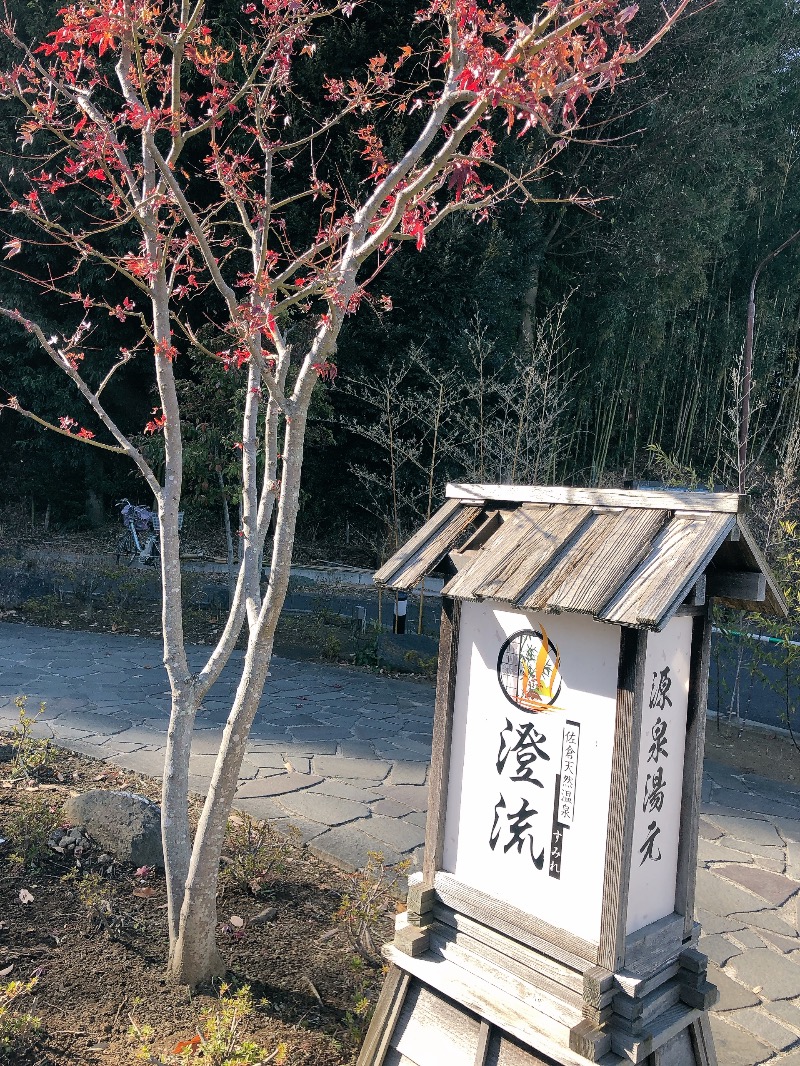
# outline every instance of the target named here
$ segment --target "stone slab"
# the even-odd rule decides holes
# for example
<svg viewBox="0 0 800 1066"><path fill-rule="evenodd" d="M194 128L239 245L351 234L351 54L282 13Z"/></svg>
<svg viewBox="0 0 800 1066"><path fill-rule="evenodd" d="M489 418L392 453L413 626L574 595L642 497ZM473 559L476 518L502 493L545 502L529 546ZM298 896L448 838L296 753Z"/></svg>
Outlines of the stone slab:
<svg viewBox="0 0 800 1066"><path fill-rule="evenodd" d="M773 1053L772 1049L750 1034L731 1025L717 1015L711 1014L711 1025L719 1066L756 1066L772 1057Z"/></svg>
<svg viewBox="0 0 800 1066"><path fill-rule="evenodd" d="M750 988L746 988L734 980L713 963L709 963L708 970L708 980L718 988L719 994L719 999L712 1011L717 1012L724 1012L752 1006L757 1006L760 1002L759 996L753 993Z"/></svg>
<svg viewBox="0 0 800 1066"><path fill-rule="evenodd" d="M410 785L425 785L429 764L415 761L401 761L395 760L387 782L387 786Z"/></svg>
<svg viewBox="0 0 800 1066"><path fill-rule="evenodd" d="M765 1007L770 1014L782 1022L800 1033L800 1007L796 1003L792 1003L785 1001L777 1001L765 1004Z"/></svg>
<svg viewBox="0 0 800 1066"><path fill-rule="evenodd" d="M780 818L774 820L777 829L785 841L800 842L800 819L786 819Z"/></svg>
<svg viewBox="0 0 800 1066"><path fill-rule="evenodd" d="M114 764L130 770L160 779L163 775L164 757L163 751L151 751L144 749L137 751L115 755L111 760Z"/></svg>
<svg viewBox="0 0 800 1066"><path fill-rule="evenodd" d="M262 778L258 778L246 782L237 788L236 800L263 797L271 797L289 794L309 787L319 782L321 778L308 774L290 773Z"/></svg>
<svg viewBox="0 0 800 1066"><path fill-rule="evenodd" d="M746 1008L737 1012L734 1017L735 1023L745 1029L764 1042L779 1051L787 1050L797 1043L799 1039L797 1035L786 1028L764 1011L757 1008Z"/></svg>
<svg viewBox="0 0 800 1066"><path fill-rule="evenodd" d="M696 897L697 905L722 917L740 912L757 910L762 901L755 895L733 884L707 869L701 868L697 870Z"/></svg>
<svg viewBox="0 0 800 1066"><path fill-rule="evenodd" d="M377 839L383 844L388 844L401 852L410 851L420 846L424 841L424 830L419 827L395 819L378 816L373 816L364 822L361 827L365 833Z"/></svg>
<svg viewBox="0 0 800 1066"><path fill-rule="evenodd" d="M352 779L368 779L382 781L387 777L391 769L391 764L385 761L366 758L351 758L329 755L321 755L314 758L314 772L319 775Z"/></svg>
<svg viewBox="0 0 800 1066"><path fill-rule="evenodd" d="M713 803L735 811L747 811L768 816L783 817L791 818L800 812L798 808L789 803L761 795L739 792L732 789L718 789L713 792Z"/></svg>
<svg viewBox="0 0 800 1066"><path fill-rule="evenodd" d="M428 797L428 790L426 786L408 785L401 785L393 786L388 784L383 787L383 793L386 798L394 800L407 806L410 810L423 812L427 811Z"/></svg>
<svg viewBox="0 0 800 1066"><path fill-rule="evenodd" d="M288 818L287 812L280 804L278 799L268 797L238 798L234 799L234 809L244 811L258 820L269 821L274 824Z"/></svg>
<svg viewBox="0 0 800 1066"><path fill-rule="evenodd" d="M413 825L420 827L424 830L426 827L427 817L426 812L413 812L403 817L403 820L408 822Z"/></svg>
<svg viewBox="0 0 800 1066"><path fill-rule="evenodd" d="M372 804L372 813L375 814L393 818L400 818L410 814L414 813L411 808L395 799L382 799Z"/></svg>
<svg viewBox="0 0 800 1066"><path fill-rule="evenodd" d="M800 949L800 939L781 935L768 930L761 929L759 934L763 940L785 954Z"/></svg>
<svg viewBox="0 0 800 1066"><path fill-rule="evenodd" d="M728 835L737 839L763 845L782 846L784 841L773 824L765 819L755 816L733 815L720 812L704 819L721 828Z"/></svg>
<svg viewBox="0 0 800 1066"><path fill-rule="evenodd" d="M285 768L283 758L281 753L276 751L270 752L257 751L253 750L248 745L246 758L253 764L261 769L276 769L282 772Z"/></svg>
<svg viewBox="0 0 800 1066"><path fill-rule="evenodd" d="M715 869L716 873L760 896L776 906L782 905L800 889L800 884L782 875L744 865L726 865Z"/></svg>
<svg viewBox="0 0 800 1066"><path fill-rule="evenodd" d="M363 786L358 783L345 781L335 778L326 778L314 786L310 791L318 794L352 800L365 803L371 803L381 795L377 789L369 785Z"/></svg>
<svg viewBox="0 0 800 1066"><path fill-rule="evenodd" d="M747 925L754 926L758 929L766 929L791 938L797 931L790 925L773 909L766 908L762 911L740 912L734 916Z"/></svg>
<svg viewBox="0 0 800 1066"><path fill-rule="evenodd" d="M365 760L375 761L376 757L376 751L372 742L351 740L347 740L339 740L336 754L342 759ZM376 776L372 774L369 776Z"/></svg>
<svg viewBox="0 0 800 1066"><path fill-rule="evenodd" d="M788 958L765 947L748 951L732 960L728 965L728 970L741 983L751 988L761 988L760 995L769 1000L790 999L800 995L800 966L793 962Z"/></svg>
<svg viewBox="0 0 800 1066"><path fill-rule="evenodd" d="M764 940L752 929L747 928L730 934L731 939L744 949L764 948Z"/></svg>
<svg viewBox="0 0 800 1066"><path fill-rule="evenodd" d="M715 965L722 967L731 958L741 953L741 949L733 944L721 934L714 934L707 936L701 936L698 945L698 950L705 954Z"/></svg>
<svg viewBox="0 0 800 1066"><path fill-rule="evenodd" d="M396 849L389 846L381 845L372 837L363 832L360 827L363 823L352 823L348 825L333 828L315 838L309 846L311 852L325 859L341 869L352 871L361 869L367 865L370 853L380 852L387 864L393 865L403 860L403 855Z"/></svg>
<svg viewBox="0 0 800 1066"><path fill-rule="evenodd" d="M752 861L752 856L747 852L727 847L718 842L712 842L701 837L698 843L698 862L721 862L730 861L747 863ZM722 839L722 833L718 831L719 839Z"/></svg>
<svg viewBox="0 0 800 1066"><path fill-rule="evenodd" d="M695 918L701 924L703 932L708 934L725 933L730 932L744 928L744 923L740 920L738 916L719 916L715 915L701 907L696 907L695 912Z"/></svg>
<svg viewBox="0 0 800 1066"><path fill-rule="evenodd" d="M367 804L347 799L327 796L302 790L304 791L283 795L282 805L290 812L308 820L320 823L325 827L333 827L368 817L371 811Z"/></svg>

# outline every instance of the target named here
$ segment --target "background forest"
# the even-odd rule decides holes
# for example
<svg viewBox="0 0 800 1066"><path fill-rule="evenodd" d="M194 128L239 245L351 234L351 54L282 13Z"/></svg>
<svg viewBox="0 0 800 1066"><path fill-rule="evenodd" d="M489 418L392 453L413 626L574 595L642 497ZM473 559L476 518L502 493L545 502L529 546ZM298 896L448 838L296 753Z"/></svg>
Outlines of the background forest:
<svg viewBox="0 0 800 1066"><path fill-rule="evenodd" d="M590 126L552 158L542 174L539 203L508 203L479 225L459 215L440 225L421 252L406 247L376 284L394 306L366 307L346 324L336 359L338 375L319 386L307 462L299 539L312 555L376 565L437 505L447 480L615 484L641 478L737 487L736 432L748 290L760 261L800 229L800 122L800 10L792 0L718 0L682 22L615 93L595 102ZM761 531L770 541L793 515L800 448L799 239L766 266L758 285L748 486L754 491ZM124 461L52 435L5 412L0 420L0 495L63 527L100 522L121 495L147 503L147 488ZM186 350L178 365L188 412L186 505L194 521L222 527L222 500L236 508L225 474L240 460L226 415L243 385L235 370L202 370ZM47 419L75 413L67 382L52 374L35 341L0 319L0 385ZM392 12L407 0L384 0L319 40L319 72L402 47ZM3 262L4 303L31 311L57 332L60 303L33 290L17 273L58 273L57 250L26 244L24 253ZM133 363L117 376L109 407L129 425L145 425L156 402L148 381ZM15 0L21 36L42 38L53 21L50 0ZM0 110L3 182L9 182L18 144L8 112ZM93 324L92 346L120 346L125 326L105 314ZM359 142L335 166L357 174ZM643 37L658 5L646 3L636 21ZM541 153L543 145L525 139L507 151ZM225 2L213 6L224 35ZM0 220L4 243L12 234L10 220Z"/></svg>

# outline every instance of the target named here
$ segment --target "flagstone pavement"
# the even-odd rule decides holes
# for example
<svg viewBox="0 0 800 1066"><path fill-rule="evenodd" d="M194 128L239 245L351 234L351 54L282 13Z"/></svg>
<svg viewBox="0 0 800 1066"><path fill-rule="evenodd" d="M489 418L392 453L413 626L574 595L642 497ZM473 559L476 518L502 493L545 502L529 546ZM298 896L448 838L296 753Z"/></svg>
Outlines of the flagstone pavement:
<svg viewBox="0 0 800 1066"><path fill-rule="evenodd" d="M419 862L424 834L427 767L431 745L433 688L428 684L369 675L352 669L275 659L247 749L236 799L237 806L280 827L294 826L311 850L349 869L363 865L369 851L381 850L390 862L407 856ZM798 933L798 891L800 887L800 791L793 782L779 783L752 775L738 776L722 765L706 762L698 861L697 916L704 931L698 947L709 956L709 976L721 993L712 1020L720 1066L754 1066L765 1061L780 1066L800 1066L800 937ZM142 638L52 630L0 623L0 728L8 728L16 719L13 697L27 693L32 710L45 700L48 731L61 746L160 777L170 698L157 641ZM236 680L238 652L199 712L190 768L192 787L202 793L206 788ZM205 649L195 648L191 665L199 668Z"/></svg>

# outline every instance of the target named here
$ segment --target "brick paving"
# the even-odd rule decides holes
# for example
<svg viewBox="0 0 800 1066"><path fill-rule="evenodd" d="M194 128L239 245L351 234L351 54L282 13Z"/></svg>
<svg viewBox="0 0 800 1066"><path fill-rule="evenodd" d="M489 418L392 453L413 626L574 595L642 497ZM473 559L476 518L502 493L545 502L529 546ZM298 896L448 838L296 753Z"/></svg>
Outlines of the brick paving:
<svg viewBox="0 0 800 1066"><path fill-rule="evenodd" d="M369 675L352 669L275 659L247 750L237 794L237 806L283 827L294 826L312 850L348 869L363 865L369 851L381 850L389 861L421 859L433 706L432 685ZM777 783L707 761L698 866L697 916L704 930L698 947L710 956L709 976L720 988L720 1000L711 1016L720 1066L800 1066L800 937L798 933L798 891L800 887L800 792L793 782ZM0 623L0 727L9 727L16 718L13 697L28 693L32 709L46 701L48 727L59 745L160 777L170 700L156 640L44 629ZM237 654L200 710L190 770L193 788L205 792L236 680ZM192 649L192 666L200 667L205 649Z"/></svg>

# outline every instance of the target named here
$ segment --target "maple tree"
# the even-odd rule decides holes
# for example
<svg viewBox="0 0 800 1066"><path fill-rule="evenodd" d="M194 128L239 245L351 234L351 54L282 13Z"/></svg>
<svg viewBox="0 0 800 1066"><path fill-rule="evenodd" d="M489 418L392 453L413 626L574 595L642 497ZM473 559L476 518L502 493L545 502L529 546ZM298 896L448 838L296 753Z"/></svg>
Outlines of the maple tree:
<svg viewBox="0 0 800 1066"><path fill-rule="evenodd" d="M613 84L669 30L692 0L677 0L654 34L636 47L628 35L637 7L614 0L548 0L525 19L492 0L429 0L410 18L408 43L393 58L380 53L346 77L327 75L313 101L299 98L298 75L324 38L326 20L358 19L361 0L246 0L234 27L214 29L204 0L91 0L61 8L57 28L35 47L20 39L8 14L0 27L19 59L0 75L0 97L20 106L20 159L5 184L11 229L15 216L39 231L41 245L59 248L58 269L39 276L25 269L25 244L18 232L7 232L6 258L48 298L62 300L64 328L54 336L16 307L0 307L0 313L31 333L92 413L94 430L69 412L53 423L9 396L1 405L64 435L132 459L153 494L161 521L164 659L173 697L163 782L163 828L170 941L169 974L192 986L224 969L215 941L217 878L222 842L248 734L261 697L290 571L309 405L317 382L335 378L337 344L345 320L367 302L380 314L392 310L389 296L375 301L369 286L406 242L421 250L432 230L458 212L484 222L501 199L536 200L530 185L576 132L595 94ZM240 418L242 554L231 610L221 637L198 674L189 669L182 629L178 515L183 477L183 444L176 362L190 349L247 378ZM248 636L242 670L199 825L192 841L188 817L189 756L196 710L218 677L245 625ZM123 427L110 414L104 397L115 376L133 361L150 363L160 400L143 432L163 435L163 464L158 477L134 439L141 427ZM501 141L534 132L541 140L532 162L516 171L503 163ZM355 144L363 167L357 180L345 179L326 155L336 137ZM117 319L126 343L113 353L92 351L93 322L103 314ZM275 526L267 585L261 589L260 560L274 510Z"/></svg>

